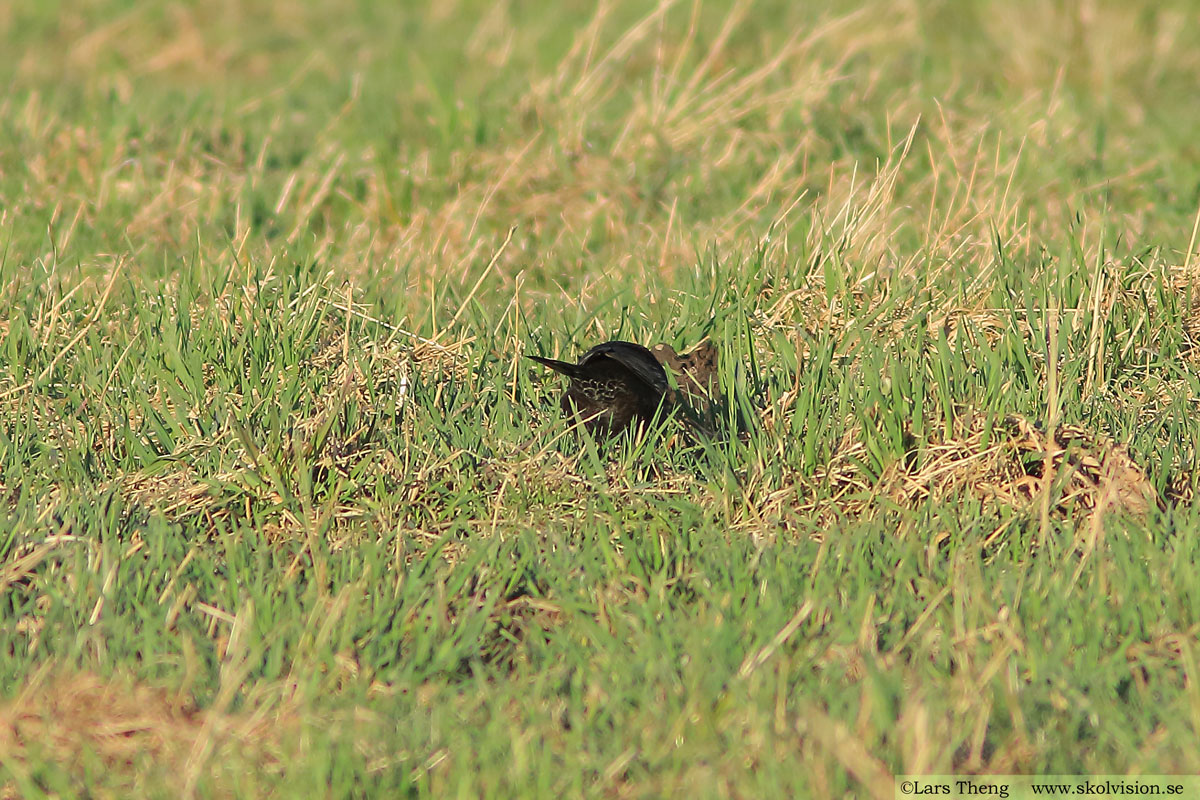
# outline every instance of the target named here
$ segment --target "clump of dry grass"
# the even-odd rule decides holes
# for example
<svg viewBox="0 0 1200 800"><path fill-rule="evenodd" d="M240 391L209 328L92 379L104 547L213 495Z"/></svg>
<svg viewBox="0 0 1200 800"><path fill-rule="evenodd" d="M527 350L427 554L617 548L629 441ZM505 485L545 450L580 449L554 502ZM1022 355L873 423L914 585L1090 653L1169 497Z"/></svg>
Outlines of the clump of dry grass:
<svg viewBox="0 0 1200 800"><path fill-rule="evenodd" d="M781 492L780 502L795 497L821 497L821 501L798 500L805 513L824 519L871 518L886 509L913 508L965 496L977 498L984 509L997 506L1030 514L1045 496L1053 496L1053 514L1085 523L1095 516L1117 511L1140 516L1163 503L1142 467L1135 463L1125 448L1103 433L1091 432L1078 425L1058 427L1053 436L1021 415L1012 414L999 421L989 421L984 415L963 410L949 434L936 433L923 446L915 447L876 478L864 466L869 460L858 430L849 431L829 465L819 468L813 477L797 479L810 488L797 493Z"/></svg>
<svg viewBox="0 0 1200 800"><path fill-rule="evenodd" d="M93 673L46 667L33 674L13 699L0 706L0 760L13 777L0 791L3 796L20 796L20 785L30 780L29 764L55 764L71 776L76 787L86 791L83 778L98 767L105 772L106 786L139 793L167 783L183 791L203 775L213 779L213 786L228 785L238 771L250 768L269 772L281 769L287 738L295 734L296 719L286 714L225 713L197 708L191 698L124 679L105 679Z"/></svg>

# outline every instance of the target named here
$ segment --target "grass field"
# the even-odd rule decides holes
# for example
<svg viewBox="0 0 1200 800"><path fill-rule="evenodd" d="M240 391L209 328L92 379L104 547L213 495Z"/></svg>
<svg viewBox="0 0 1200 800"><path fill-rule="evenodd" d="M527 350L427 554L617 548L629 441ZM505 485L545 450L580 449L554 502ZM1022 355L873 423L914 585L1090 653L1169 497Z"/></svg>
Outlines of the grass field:
<svg viewBox="0 0 1200 800"><path fill-rule="evenodd" d="M923 0L911 2L434 2L91 0L0 4L0 240L0 797L893 797L896 773L1194 773L1200 771L1200 511L1195 500L1200 439L1200 104L1200 17L1186 0ZM677 417L605 445L580 435L557 409L563 381L523 355L570 358L609 338L720 346L723 402L715 436L689 437Z"/></svg>

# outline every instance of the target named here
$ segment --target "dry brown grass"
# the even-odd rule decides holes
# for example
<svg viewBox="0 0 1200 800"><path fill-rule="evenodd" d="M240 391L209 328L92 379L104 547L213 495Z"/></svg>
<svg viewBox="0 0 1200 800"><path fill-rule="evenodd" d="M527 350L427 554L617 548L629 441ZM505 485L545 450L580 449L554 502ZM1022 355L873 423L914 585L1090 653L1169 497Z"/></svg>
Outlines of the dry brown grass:
<svg viewBox="0 0 1200 800"><path fill-rule="evenodd" d="M138 795L168 782L188 796L202 775L219 794L232 790L235 773L245 769L279 771L289 742L298 732L298 720L290 712L226 713L212 709L200 710L183 691L166 691L123 679L104 679L93 673L46 667L30 677L16 697L0 707L0 762L17 779L0 788L0 797L19 797L19 781L29 781L28 764L57 764L83 794L89 793L84 776L103 769L106 792L123 791Z"/></svg>

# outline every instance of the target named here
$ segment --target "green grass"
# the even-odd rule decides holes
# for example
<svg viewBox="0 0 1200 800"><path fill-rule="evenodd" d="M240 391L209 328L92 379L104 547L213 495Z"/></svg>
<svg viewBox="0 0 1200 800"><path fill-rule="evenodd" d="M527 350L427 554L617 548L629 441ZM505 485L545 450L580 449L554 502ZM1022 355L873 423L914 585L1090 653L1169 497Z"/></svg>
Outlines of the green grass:
<svg viewBox="0 0 1200 800"><path fill-rule="evenodd" d="M234 3L202 8L153 0L99 0L86 4L17 4L0 19L0 288L0 796L513 796L893 797L893 773L1196 773L1200 591L1196 460L1200 451L1200 265L1194 240L1200 189L1193 94L1200 42L1191 2L1117 4L965 2L699 5L459 3L446 12L382 3ZM721 347L721 432L695 441L675 418L605 446L579 434L557 412L561 380L522 355L573 356L610 337L688 347L708 336ZM1064 459L1043 452L1064 425L1076 432Z"/></svg>

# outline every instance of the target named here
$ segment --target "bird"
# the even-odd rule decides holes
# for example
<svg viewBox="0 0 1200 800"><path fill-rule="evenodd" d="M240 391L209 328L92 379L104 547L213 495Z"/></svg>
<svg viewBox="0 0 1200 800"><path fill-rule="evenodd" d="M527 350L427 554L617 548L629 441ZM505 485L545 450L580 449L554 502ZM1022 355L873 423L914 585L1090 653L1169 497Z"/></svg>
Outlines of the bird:
<svg viewBox="0 0 1200 800"><path fill-rule="evenodd" d="M649 349L636 343L614 340L597 345L586 352L575 364L530 354L531 359L570 378L570 383L561 400L561 407L567 415L577 415L589 431L602 438L621 432L635 423L649 423L660 409L671 404L673 395L666 373L661 363Z"/></svg>

